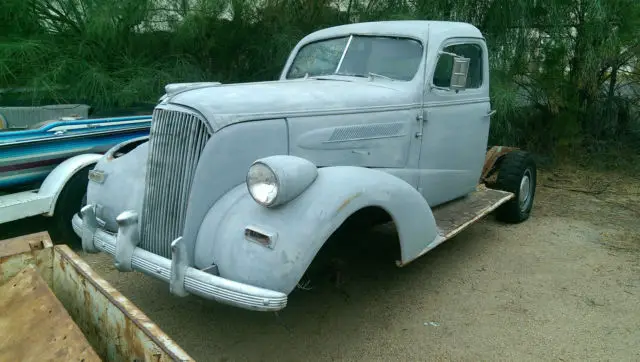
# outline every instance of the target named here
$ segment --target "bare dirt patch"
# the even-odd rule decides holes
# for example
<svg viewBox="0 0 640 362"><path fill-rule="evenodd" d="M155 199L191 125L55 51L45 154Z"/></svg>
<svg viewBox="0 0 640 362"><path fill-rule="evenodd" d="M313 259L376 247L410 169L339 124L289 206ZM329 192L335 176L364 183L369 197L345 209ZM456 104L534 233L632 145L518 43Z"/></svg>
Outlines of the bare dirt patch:
<svg viewBox="0 0 640 362"><path fill-rule="evenodd" d="M244 311L193 297L181 299L170 295L166 284L139 274L118 274L105 255L85 255L90 264L142 309L197 360L537 360L632 360L640 358L640 228L637 206L638 184L634 178L565 172L540 173L537 200L532 218L521 225L503 225L489 217L405 268L399 270L392 263L393 239L381 231L362 234L345 241L340 264L341 282L338 286L332 278L319 276L311 281L314 289L292 293L288 308L277 315ZM608 185L603 191L598 191L603 182Z"/></svg>
<svg viewBox="0 0 640 362"><path fill-rule="evenodd" d="M170 295L166 284L137 273L119 274L106 255L89 255L79 252L96 270L144 311L198 361L245 360L640 360L640 202L640 179L622 175L593 173L575 169L540 173L534 211L531 220L519 225L504 225L489 217L403 269L397 269L393 263L395 252L394 238L383 232L370 232L346 238L338 256L339 284L334 280L335 272L313 276L311 291L296 291L291 295L288 307L277 315L240 310L193 297L179 298ZM0 235L7 237L42 230L46 225L40 217L0 226Z"/></svg>

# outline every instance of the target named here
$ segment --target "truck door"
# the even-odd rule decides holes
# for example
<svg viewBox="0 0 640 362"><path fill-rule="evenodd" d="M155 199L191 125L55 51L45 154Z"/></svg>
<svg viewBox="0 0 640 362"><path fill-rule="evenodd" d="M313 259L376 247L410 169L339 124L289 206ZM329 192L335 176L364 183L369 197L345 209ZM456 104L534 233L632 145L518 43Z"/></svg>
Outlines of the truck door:
<svg viewBox="0 0 640 362"><path fill-rule="evenodd" d="M349 109L358 111L341 111L335 114L307 115L300 117L287 117L289 133L289 146L290 154L308 159L319 167L345 165L380 169L395 175L417 188L418 180L417 163L420 141L413 136L417 133L416 111L421 112L418 95L415 91L415 83L410 82L419 70L423 54L422 44L414 39L382 36L353 36L345 53L338 73L345 75L355 75L361 78L374 77L368 81L336 80L307 81L317 90L317 103L313 107L332 109ZM341 52L333 56L339 57Z"/></svg>
<svg viewBox="0 0 640 362"><path fill-rule="evenodd" d="M419 161L420 175L419 188L432 207L465 195L476 187L480 176L484 161L488 139L490 120L489 81L488 60L486 46L482 39L449 39L440 46L440 53L434 57L435 61L428 65L426 76L420 157ZM450 90L452 74L453 57L443 52L456 54L470 59L465 90Z"/></svg>

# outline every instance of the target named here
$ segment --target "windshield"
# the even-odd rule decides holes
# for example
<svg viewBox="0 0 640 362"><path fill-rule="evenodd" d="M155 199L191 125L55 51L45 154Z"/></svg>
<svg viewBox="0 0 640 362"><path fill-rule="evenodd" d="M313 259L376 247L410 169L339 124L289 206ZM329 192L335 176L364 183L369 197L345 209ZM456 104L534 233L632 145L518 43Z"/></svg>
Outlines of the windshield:
<svg viewBox="0 0 640 362"><path fill-rule="evenodd" d="M378 76L403 81L410 81L415 75L421 62L423 50L421 43L413 39L393 37L367 36L351 36L324 40L308 44L301 48L294 59L287 75L288 80L308 76L343 75L350 76L373 77Z"/></svg>

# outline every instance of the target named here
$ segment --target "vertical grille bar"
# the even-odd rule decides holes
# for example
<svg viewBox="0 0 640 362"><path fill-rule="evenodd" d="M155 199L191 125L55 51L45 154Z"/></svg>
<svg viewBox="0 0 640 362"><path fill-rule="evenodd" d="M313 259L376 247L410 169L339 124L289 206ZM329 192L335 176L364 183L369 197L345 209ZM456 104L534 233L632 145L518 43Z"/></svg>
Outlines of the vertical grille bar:
<svg viewBox="0 0 640 362"><path fill-rule="evenodd" d="M191 186L198 162L206 143L210 137L210 133L205 123L195 116L187 113L157 109L154 113L152 126L150 132L149 150L144 201L141 222L141 242L139 246L148 251L167 258L171 258L170 243L182 234Z"/></svg>

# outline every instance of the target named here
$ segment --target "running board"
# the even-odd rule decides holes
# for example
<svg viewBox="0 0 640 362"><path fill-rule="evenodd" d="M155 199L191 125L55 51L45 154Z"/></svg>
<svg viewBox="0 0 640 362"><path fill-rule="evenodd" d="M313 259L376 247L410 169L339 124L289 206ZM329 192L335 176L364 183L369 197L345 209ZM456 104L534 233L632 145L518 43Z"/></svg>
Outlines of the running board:
<svg viewBox="0 0 640 362"><path fill-rule="evenodd" d="M513 193L487 188L480 185L477 190L470 194L464 197L439 206L433 209L433 214L441 236L446 239L450 239L464 229L484 217L515 196Z"/></svg>
<svg viewBox="0 0 640 362"><path fill-rule="evenodd" d="M488 188L483 185L479 185L475 191L463 197L438 206L432 210L438 229L438 235L435 240L428 245L420 254L413 259L405 262L397 261L396 264L401 267L406 265L416 259L433 249L442 243L452 238L474 223L480 220L514 197L513 193Z"/></svg>

